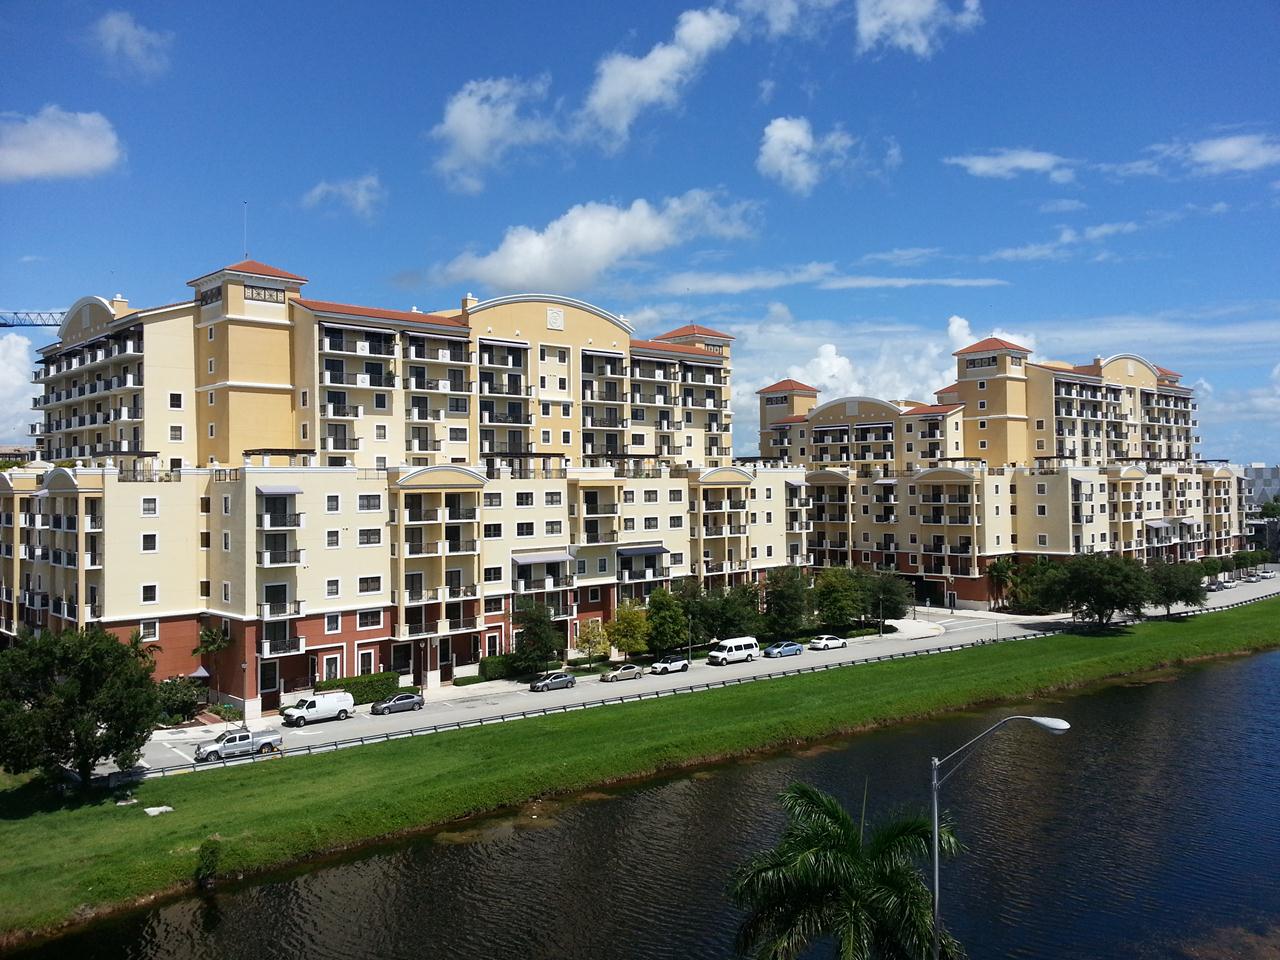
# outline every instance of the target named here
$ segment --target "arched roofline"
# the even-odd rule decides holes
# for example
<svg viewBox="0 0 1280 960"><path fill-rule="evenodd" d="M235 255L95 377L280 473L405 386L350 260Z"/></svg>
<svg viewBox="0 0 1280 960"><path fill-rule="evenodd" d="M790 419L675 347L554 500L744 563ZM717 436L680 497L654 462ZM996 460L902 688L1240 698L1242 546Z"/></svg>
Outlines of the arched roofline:
<svg viewBox="0 0 1280 960"><path fill-rule="evenodd" d="M967 482L972 482L976 480L975 475L970 471L953 467L935 467L922 470L912 479L917 482L933 478L938 476L955 477Z"/></svg>
<svg viewBox="0 0 1280 960"><path fill-rule="evenodd" d="M108 319L115 319L114 311L109 301L100 296L90 295L82 297L76 301L66 310L63 322L59 325L58 334L59 340L65 340L68 332L68 325L83 306L96 306L102 309L107 315Z"/></svg>
<svg viewBox="0 0 1280 960"><path fill-rule="evenodd" d="M624 318L593 304L573 298L550 294L515 294L482 301L470 307L467 312L468 316L493 308L518 303L547 303L570 307L584 311L608 321L616 326L630 337L634 332L633 326Z"/></svg>
<svg viewBox="0 0 1280 960"><path fill-rule="evenodd" d="M1145 358L1139 355L1130 353L1120 353L1104 359L1101 365L1103 368L1115 361L1122 360L1131 360L1136 361L1146 366L1155 377L1160 378L1161 374L1155 365Z"/></svg>
<svg viewBox="0 0 1280 960"><path fill-rule="evenodd" d="M756 478L751 472L743 468L730 465L731 466L714 467L704 471L697 477L697 482L702 484L711 483L734 483L741 482L752 483Z"/></svg>
<svg viewBox="0 0 1280 960"><path fill-rule="evenodd" d="M902 415L903 411L899 406L891 402L878 398L866 396L847 396L828 401L816 407L805 415L811 420L824 411L837 405L846 404L851 402L868 403L879 405L894 416Z"/></svg>
<svg viewBox="0 0 1280 960"><path fill-rule="evenodd" d="M484 486L489 482L485 474L471 467L455 464L439 464L418 468L399 477L396 482L396 488L403 489L436 486L457 486L459 482L434 484L430 482L433 474L447 475L451 474L460 475L459 479L468 486Z"/></svg>

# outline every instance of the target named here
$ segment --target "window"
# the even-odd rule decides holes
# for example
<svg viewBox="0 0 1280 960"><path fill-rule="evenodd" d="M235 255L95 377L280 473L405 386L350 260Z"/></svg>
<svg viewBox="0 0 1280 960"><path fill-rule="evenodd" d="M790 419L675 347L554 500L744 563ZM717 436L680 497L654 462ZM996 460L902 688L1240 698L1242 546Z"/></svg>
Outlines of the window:
<svg viewBox="0 0 1280 960"><path fill-rule="evenodd" d="M230 531L222 531L222 548L224 552L229 552L231 548Z"/></svg>
<svg viewBox="0 0 1280 960"><path fill-rule="evenodd" d="M362 594L375 593L381 590L381 576L364 576L359 578L358 583L358 592Z"/></svg>
<svg viewBox="0 0 1280 960"><path fill-rule="evenodd" d="M635 528L635 519L631 517L627 517L623 519L623 527L624 531L633 531Z"/></svg>
<svg viewBox="0 0 1280 960"><path fill-rule="evenodd" d="M207 361L207 370L208 374L214 374L215 370L215 360L211 358Z"/></svg>
<svg viewBox="0 0 1280 960"><path fill-rule="evenodd" d="M983 450L987 449L987 442L985 439L979 441L979 449L983 449Z"/></svg>
<svg viewBox="0 0 1280 960"><path fill-rule="evenodd" d="M503 598L499 597L487 597L484 601L484 613L501 613L503 610Z"/></svg>
<svg viewBox="0 0 1280 960"><path fill-rule="evenodd" d="M561 534L562 530L562 522L558 520L554 521L546 521L545 526L545 533L549 536L557 536Z"/></svg>
<svg viewBox="0 0 1280 960"><path fill-rule="evenodd" d="M211 595L211 581L207 580L201 580L199 583L199 597L208 599Z"/></svg>
<svg viewBox="0 0 1280 960"><path fill-rule="evenodd" d="M502 566L493 566L484 568L483 576L485 582L499 582L502 577Z"/></svg>
<svg viewBox="0 0 1280 960"><path fill-rule="evenodd" d="M557 378L558 388L561 392L567 390L567 378L562 377Z"/></svg>
<svg viewBox="0 0 1280 960"><path fill-rule="evenodd" d="M169 393L169 408L179 410L183 409L183 399L181 393Z"/></svg>
<svg viewBox="0 0 1280 960"><path fill-rule="evenodd" d="M309 391L305 389L300 391L300 406L304 408L308 407L309 395Z"/></svg>
<svg viewBox="0 0 1280 960"><path fill-rule="evenodd" d="M607 557L599 557L597 563L597 569L599 573L606 573L608 569L608 562Z"/></svg>
<svg viewBox="0 0 1280 960"><path fill-rule="evenodd" d="M561 413L562 417L569 417L571 414L571 404L567 403L561 403Z"/></svg>
<svg viewBox="0 0 1280 960"><path fill-rule="evenodd" d="M579 559L576 563L576 571L578 575L585 575L587 571L586 559Z"/></svg>
<svg viewBox="0 0 1280 960"><path fill-rule="evenodd" d="M979 390L985 390L987 387L987 382L988 381L984 380L977 381L977 386Z"/></svg>
<svg viewBox="0 0 1280 960"><path fill-rule="evenodd" d="M643 490L643 501L646 503L654 503L658 502L658 490Z"/></svg>
<svg viewBox="0 0 1280 960"><path fill-rule="evenodd" d="M985 410L987 407L987 400L978 400L978 410Z"/></svg>
<svg viewBox="0 0 1280 960"><path fill-rule="evenodd" d="M1035 430L1045 430L1045 419L1037 419L1035 422Z"/></svg>
<svg viewBox="0 0 1280 960"><path fill-rule="evenodd" d="M669 518L669 527L672 529L683 528L683 517L679 515L674 515Z"/></svg>
<svg viewBox="0 0 1280 960"><path fill-rule="evenodd" d="M229 495L223 495L221 499L222 513L225 516L229 516L231 512L230 499Z"/></svg>
<svg viewBox="0 0 1280 960"><path fill-rule="evenodd" d="M987 429L987 420L983 419L978 421L978 425L979 429L983 430Z"/></svg>
<svg viewBox="0 0 1280 960"><path fill-rule="evenodd" d="M158 538L156 533L143 533L141 537L141 551L145 553L153 553L157 551L157 546Z"/></svg>
<svg viewBox="0 0 1280 960"><path fill-rule="evenodd" d="M635 498L634 495L634 490L623 490L623 502L626 504L634 503Z"/></svg>
<svg viewBox="0 0 1280 960"><path fill-rule="evenodd" d="M658 517L644 517L644 530L658 530Z"/></svg>
<svg viewBox="0 0 1280 960"><path fill-rule="evenodd" d="M466 428L450 427L449 432L449 440L452 442L465 442L467 439L467 432Z"/></svg>
<svg viewBox="0 0 1280 960"><path fill-rule="evenodd" d="M1038 496L1042 496L1046 495L1047 489L1047 485L1044 483L1036 483L1036 493Z"/></svg>
<svg viewBox="0 0 1280 960"><path fill-rule="evenodd" d="M144 604L153 604L158 602L158 586L155 584L143 584L141 587L141 602Z"/></svg>
<svg viewBox="0 0 1280 960"><path fill-rule="evenodd" d="M332 598L340 596L340 581L337 579L328 579L326 582L326 597Z"/></svg>
<svg viewBox="0 0 1280 960"><path fill-rule="evenodd" d="M483 527L483 535L485 539L496 539L502 537L502 525L499 523L486 523Z"/></svg>
<svg viewBox="0 0 1280 960"><path fill-rule="evenodd" d="M207 328L207 340L211 342L215 340L215 328L211 326Z"/></svg>
<svg viewBox="0 0 1280 960"><path fill-rule="evenodd" d="M339 512L340 506L340 496L335 494L326 495L326 512L331 513Z"/></svg>
<svg viewBox="0 0 1280 960"><path fill-rule="evenodd" d="M545 493L544 498L544 504L547 506L560 506L562 503L562 493L558 491L550 491Z"/></svg>
<svg viewBox="0 0 1280 960"><path fill-rule="evenodd" d="M388 399L387 394L381 393L374 393L374 408L378 410L386 410L388 407Z"/></svg>
<svg viewBox="0 0 1280 960"><path fill-rule="evenodd" d="M382 543L382 528L363 528L358 531L358 546L367 546L378 545Z"/></svg>
<svg viewBox="0 0 1280 960"><path fill-rule="evenodd" d="M674 566L678 566L683 564L684 560L682 553L671 553L671 564Z"/></svg>
<svg viewBox="0 0 1280 960"><path fill-rule="evenodd" d="M562 443L566 445L571 444L571 432L566 430L567 431L562 431Z"/></svg>
<svg viewBox="0 0 1280 960"><path fill-rule="evenodd" d="M141 500L141 515L145 517L153 517L158 515L158 502L156 497L143 497Z"/></svg>
<svg viewBox="0 0 1280 960"><path fill-rule="evenodd" d="M387 429L385 424L377 424L375 427L375 440L384 441L387 439Z"/></svg>
<svg viewBox="0 0 1280 960"><path fill-rule="evenodd" d="M588 591L588 601L594 603L600 600L600 587L590 587Z"/></svg>
<svg viewBox="0 0 1280 960"><path fill-rule="evenodd" d="M359 611L357 615L357 628L361 630L379 629L382 625L382 610L367 610L365 611Z"/></svg>
<svg viewBox="0 0 1280 960"><path fill-rule="evenodd" d="M362 512L369 512L381 510L381 494L360 494L358 498L358 510Z"/></svg>
<svg viewBox="0 0 1280 960"><path fill-rule="evenodd" d="M210 533L207 531L201 531L199 535L199 544L201 549L210 549Z"/></svg>
<svg viewBox="0 0 1280 960"><path fill-rule="evenodd" d="M222 601L229 604L231 596L231 585L229 581L222 581Z"/></svg>
<svg viewBox="0 0 1280 960"><path fill-rule="evenodd" d="M1036 516L1047 516L1047 506L1043 504L1038 504L1036 507Z"/></svg>
<svg viewBox="0 0 1280 960"><path fill-rule="evenodd" d="M341 544L340 530L336 529L326 530L326 548L339 548Z"/></svg>
<svg viewBox="0 0 1280 960"><path fill-rule="evenodd" d="M1037 545L1042 546L1047 546L1047 535L1043 533L1037 534Z"/></svg>
<svg viewBox="0 0 1280 960"><path fill-rule="evenodd" d="M448 401L448 411L454 413L465 413L469 411L469 398L465 397L450 397Z"/></svg>
<svg viewBox="0 0 1280 960"><path fill-rule="evenodd" d="M211 406L215 404L215 396L214 392L210 391L207 395L207 405Z"/></svg>
<svg viewBox="0 0 1280 960"><path fill-rule="evenodd" d="M159 622L156 620L145 620L139 622L139 633L143 641L154 641L158 639L158 626Z"/></svg>
<svg viewBox="0 0 1280 960"><path fill-rule="evenodd" d="M547 444L551 443L551 430L541 430L541 442Z"/></svg>
<svg viewBox="0 0 1280 960"><path fill-rule="evenodd" d="M630 442L634 446L644 446L644 436L641 434L632 434Z"/></svg>
<svg viewBox="0 0 1280 960"><path fill-rule="evenodd" d="M516 507L533 507L533 493L530 491L519 491L516 495Z"/></svg>
<svg viewBox="0 0 1280 960"><path fill-rule="evenodd" d="M517 524L517 537L532 537L534 534L534 524L531 522L522 522Z"/></svg>
<svg viewBox="0 0 1280 960"><path fill-rule="evenodd" d="M325 615L324 630L325 634L334 634L341 632L341 615L336 613Z"/></svg>

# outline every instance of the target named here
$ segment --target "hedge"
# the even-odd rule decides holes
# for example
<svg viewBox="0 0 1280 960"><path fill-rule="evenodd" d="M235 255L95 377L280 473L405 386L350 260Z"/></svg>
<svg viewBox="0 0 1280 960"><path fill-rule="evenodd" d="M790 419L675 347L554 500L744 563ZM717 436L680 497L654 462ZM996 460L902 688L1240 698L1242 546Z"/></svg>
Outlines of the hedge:
<svg viewBox="0 0 1280 960"><path fill-rule="evenodd" d="M318 692L329 690L343 690L351 694L356 704L364 704L382 700L401 692L400 675L395 672L384 672L322 681L316 684L314 690Z"/></svg>
<svg viewBox="0 0 1280 960"><path fill-rule="evenodd" d="M506 679L515 675L517 671L510 654L482 657L479 662L479 676L486 680Z"/></svg>

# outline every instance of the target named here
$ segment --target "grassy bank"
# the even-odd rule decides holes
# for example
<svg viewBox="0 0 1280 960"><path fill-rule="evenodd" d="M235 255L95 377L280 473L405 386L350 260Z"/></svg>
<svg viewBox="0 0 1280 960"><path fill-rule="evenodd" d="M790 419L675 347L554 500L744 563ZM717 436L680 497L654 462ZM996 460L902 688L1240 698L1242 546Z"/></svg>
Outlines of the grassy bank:
<svg viewBox="0 0 1280 960"><path fill-rule="evenodd" d="M12 778L0 787L0 930L10 933L45 927L190 882L201 840L221 837L223 871L235 872L277 865L317 852L534 798L713 758L984 702L1013 699L1182 661L1280 646L1280 601L1274 600L1184 621L1146 623L1110 636L1063 635L756 683L683 697L598 709L235 769L145 782L137 787L138 806L116 807L111 800L85 805L61 805ZM140 807L164 804L176 808L171 814L148 819Z"/></svg>

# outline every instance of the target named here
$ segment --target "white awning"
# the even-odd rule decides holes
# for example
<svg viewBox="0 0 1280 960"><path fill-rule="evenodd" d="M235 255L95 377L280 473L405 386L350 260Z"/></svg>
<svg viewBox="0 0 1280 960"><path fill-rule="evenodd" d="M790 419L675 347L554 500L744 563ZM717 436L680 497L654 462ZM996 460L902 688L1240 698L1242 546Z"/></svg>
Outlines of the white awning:
<svg viewBox="0 0 1280 960"><path fill-rule="evenodd" d="M897 482L897 478L879 478L874 481L875 484L884 485L891 485Z"/></svg>
<svg viewBox="0 0 1280 960"><path fill-rule="evenodd" d="M803 487L805 484L805 480L801 479L786 478L785 482L788 486Z"/></svg>
<svg viewBox="0 0 1280 960"><path fill-rule="evenodd" d="M512 556L512 561L519 565L571 562L576 558L567 550L553 550Z"/></svg>
<svg viewBox="0 0 1280 960"><path fill-rule="evenodd" d="M1168 521L1157 519L1155 520L1145 520L1146 527L1162 529L1168 528L1172 525Z"/></svg>
<svg viewBox="0 0 1280 960"><path fill-rule="evenodd" d="M296 486L280 485L268 485L266 486L258 486L256 489L258 494L265 496L278 496L301 495L303 492L302 488Z"/></svg>
<svg viewBox="0 0 1280 960"><path fill-rule="evenodd" d="M618 548L617 552L620 557L632 557L652 555L659 555L669 553L668 549L658 543L653 545L622 546Z"/></svg>

